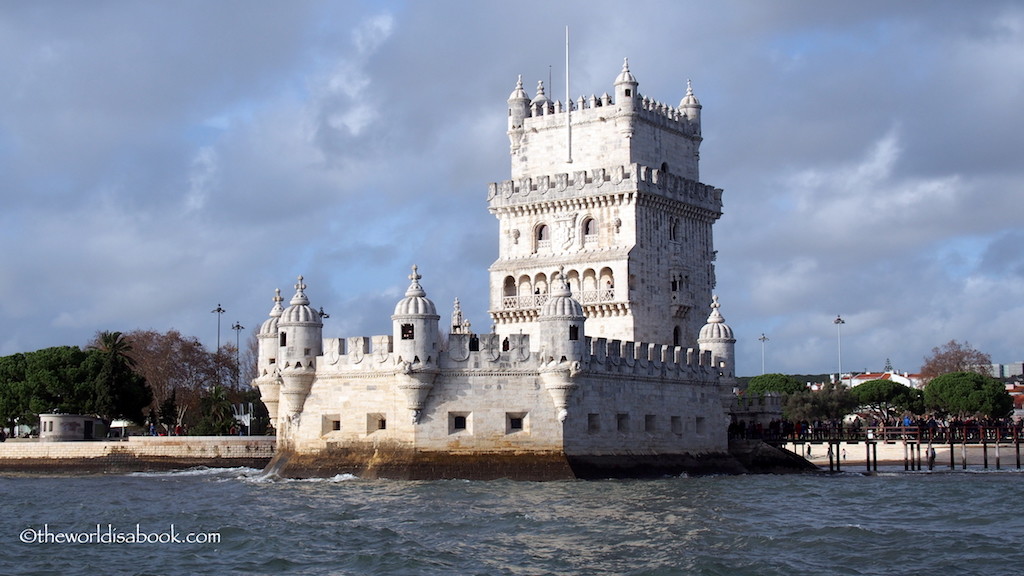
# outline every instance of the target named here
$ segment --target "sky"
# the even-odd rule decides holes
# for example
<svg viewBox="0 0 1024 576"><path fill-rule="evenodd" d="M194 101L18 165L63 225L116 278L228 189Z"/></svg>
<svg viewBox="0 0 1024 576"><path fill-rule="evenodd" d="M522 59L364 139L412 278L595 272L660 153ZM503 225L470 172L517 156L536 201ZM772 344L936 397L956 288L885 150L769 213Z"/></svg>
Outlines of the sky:
<svg viewBox="0 0 1024 576"><path fill-rule="evenodd" d="M1024 4L1009 1L705 2L616 0L485 2L479 0L280 2L0 2L0 356L66 344L85 346L99 330L178 330L210 346L247 338L267 317L277 287L288 301L301 274L313 306L327 311L325 338L391 333L390 315L407 288L410 265L418 264L423 286L446 323L456 296L477 332L489 332L487 268L497 258L497 220L487 212L487 184L510 178L505 103L520 73L531 95L537 80L555 79L554 97L564 99L564 27L570 27L573 96L610 93L625 56L644 96L678 103L690 78L702 109L701 180L725 190L723 215L714 228L720 310L736 334L737 374L817 373L882 370L917 371L932 348L953 340L967 342L1001 364L1024 360L1024 32Z"/></svg>

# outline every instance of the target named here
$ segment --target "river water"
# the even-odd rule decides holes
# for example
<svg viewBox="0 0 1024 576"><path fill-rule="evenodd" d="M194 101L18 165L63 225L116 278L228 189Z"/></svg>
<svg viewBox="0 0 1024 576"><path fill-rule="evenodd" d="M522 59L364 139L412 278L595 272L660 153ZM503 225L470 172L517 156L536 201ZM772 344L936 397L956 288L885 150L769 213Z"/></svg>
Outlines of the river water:
<svg viewBox="0 0 1024 576"><path fill-rule="evenodd" d="M980 574L1024 574L1022 501L1024 497L1024 474L1016 471L990 472L975 471L859 474L721 476L651 480L566 481L541 483L502 481L373 481L344 477L314 481L266 480L252 469L196 470L169 473L74 477L0 477L0 574L72 574L137 575L188 574L306 574L653 575Z"/></svg>

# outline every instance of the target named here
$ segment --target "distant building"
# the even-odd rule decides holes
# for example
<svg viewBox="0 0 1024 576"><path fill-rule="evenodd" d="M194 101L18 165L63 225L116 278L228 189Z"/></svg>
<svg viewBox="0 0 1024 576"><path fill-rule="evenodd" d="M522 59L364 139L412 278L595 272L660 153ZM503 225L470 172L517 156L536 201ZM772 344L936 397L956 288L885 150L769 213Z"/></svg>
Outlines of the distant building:
<svg viewBox="0 0 1024 576"><path fill-rule="evenodd" d="M856 386L865 382L873 380L889 380L910 387L920 389L924 387L924 380L922 374L913 374L905 372L886 371L888 372L856 374L844 379L852 387Z"/></svg>

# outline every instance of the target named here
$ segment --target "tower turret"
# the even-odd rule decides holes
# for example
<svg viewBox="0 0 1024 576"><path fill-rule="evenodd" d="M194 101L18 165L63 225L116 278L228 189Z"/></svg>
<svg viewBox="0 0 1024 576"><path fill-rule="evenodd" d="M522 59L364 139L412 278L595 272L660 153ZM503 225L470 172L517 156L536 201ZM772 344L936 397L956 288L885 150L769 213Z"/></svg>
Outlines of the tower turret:
<svg viewBox="0 0 1024 576"><path fill-rule="evenodd" d="M408 409L412 411L412 422L416 424L423 409L439 370L437 362L440 318L433 303L419 284L418 268L414 264L410 277L411 283L404 298L398 303L392 316L394 352L398 366L398 387L405 392Z"/></svg>
<svg viewBox="0 0 1024 576"><path fill-rule="evenodd" d="M524 131L523 127L525 119L529 116L530 108L530 99L523 88L522 79L521 74L517 81L516 87L510 95L508 101L508 133L510 140L510 153L515 153L520 147Z"/></svg>
<svg viewBox="0 0 1024 576"><path fill-rule="evenodd" d="M282 383L277 363L277 358L279 350L279 320L284 310L281 304L283 300L280 293L280 289L275 290L274 305L269 314L269 318L263 323L257 335L258 345L257 377L252 384L259 390L260 396L267 409L272 426L277 427L280 388Z"/></svg>
<svg viewBox="0 0 1024 576"><path fill-rule="evenodd" d="M700 134L701 111L702 107L699 101L694 95L690 79L687 79L687 90L684 98L680 101L679 112L684 115L694 128L696 135Z"/></svg>
<svg viewBox="0 0 1024 576"><path fill-rule="evenodd" d="M625 57L622 70L615 80L614 87L615 96L614 101L623 111L630 112L639 107L638 84L636 79L629 70L628 61Z"/></svg>
<svg viewBox="0 0 1024 576"><path fill-rule="evenodd" d="M713 295L711 306L712 310L705 325L699 332L698 345L701 351L711 351L714 363L718 367L722 377L731 379L735 377L734 358L735 340L732 329L727 325L719 310L720 306L717 295Z"/></svg>
<svg viewBox="0 0 1024 576"><path fill-rule="evenodd" d="M585 317L583 309L579 302L572 298L569 287L566 282L562 271L554 281L550 296L541 309L539 318L541 378L558 412L558 420L563 423L568 415L568 402L572 393L578 386L574 381L581 368L581 363L585 353L584 327Z"/></svg>
<svg viewBox="0 0 1024 576"><path fill-rule="evenodd" d="M304 292L306 286L303 282L303 277L299 275L295 293L290 302L290 306L283 311L278 322L278 356L277 361L282 378L281 399L282 416L292 419L299 415L311 387L315 374L315 359L322 354L322 323L319 313L311 307L308 299Z"/></svg>

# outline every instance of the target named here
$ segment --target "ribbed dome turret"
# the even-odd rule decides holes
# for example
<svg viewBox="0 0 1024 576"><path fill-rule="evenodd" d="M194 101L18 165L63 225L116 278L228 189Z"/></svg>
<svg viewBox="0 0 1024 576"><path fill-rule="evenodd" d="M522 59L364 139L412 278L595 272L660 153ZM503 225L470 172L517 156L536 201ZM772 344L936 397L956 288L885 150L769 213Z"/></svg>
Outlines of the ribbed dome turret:
<svg viewBox="0 0 1024 576"><path fill-rule="evenodd" d="M516 87L515 88L510 95L508 99L510 101L523 100L530 101L529 97L525 91L523 87L522 79L521 74L518 78Z"/></svg>
<svg viewBox="0 0 1024 576"><path fill-rule="evenodd" d="M426 315L433 316L437 316L435 304L427 298L425 292L418 281L422 276L417 273L418 268L414 264L410 277L411 283L404 298L395 306L394 316L422 316Z"/></svg>
<svg viewBox="0 0 1024 576"><path fill-rule="evenodd" d="M684 97L680 102L680 108L693 107L700 108L701 106L700 102L695 96L693 92L691 80L687 79L687 91Z"/></svg>
<svg viewBox="0 0 1024 576"><path fill-rule="evenodd" d="M561 318L576 319L585 318L581 304L572 297L571 292L568 286L560 276L559 279L553 283L551 294L540 310L540 316L549 318L556 317Z"/></svg>
<svg viewBox="0 0 1024 576"><path fill-rule="evenodd" d="M538 81L537 93L535 97L531 102L531 105L534 106L540 105L542 108L550 106L552 103L550 99L546 96L544 88L542 81Z"/></svg>
<svg viewBox="0 0 1024 576"><path fill-rule="evenodd" d="M634 85L638 83L636 79L632 74L629 69L628 64L628 58L625 58L622 70L616 79L615 84L634 84Z"/></svg>
<svg viewBox="0 0 1024 576"><path fill-rule="evenodd" d="M311 324L322 325L321 319L318 312L309 306L309 300L303 290L307 287L303 282L303 276L299 276L297 285L295 285L296 291L290 302L290 306L282 312L278 325L283 324Z"/></svg>
<svg viewBox="0 0 1024 576"><path fill-rule="evenodd" d="M712 311L704 327L700 330L699 337L699 341L722 340L734 340L733 330L725 323L725 321L719 310L720 306L717 295L713 296Z"/></svg>
<svg viewBox="0 0 1024 576"><path fill-rule="evenodd" d="M279 320L283 313L284 309L280 303L284 300L279 289L275 289L274 305L269 314L270 317L262 324L258 335L267 335L276 337L278 333L278 326Z"/></svg>

